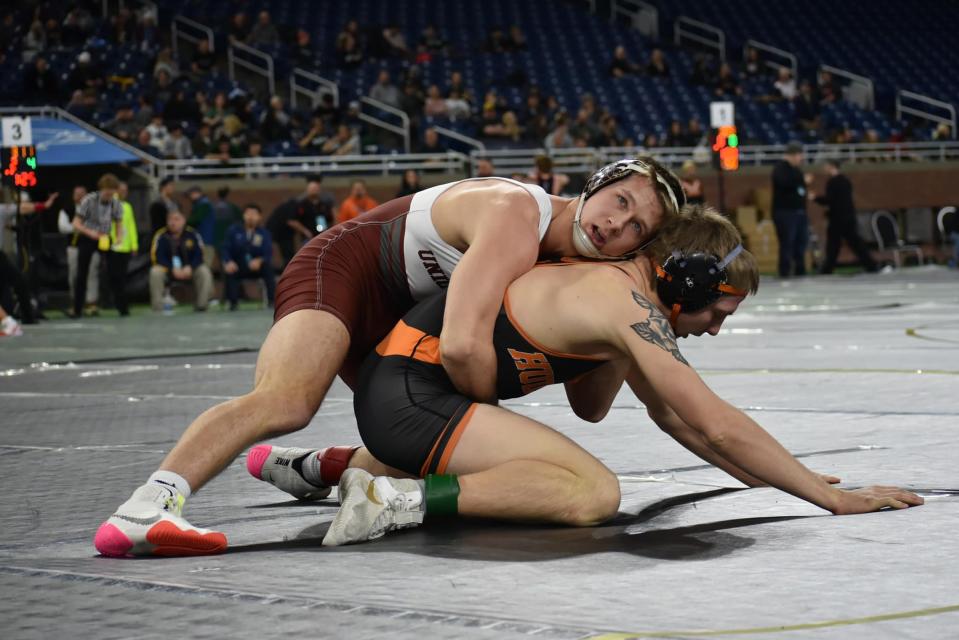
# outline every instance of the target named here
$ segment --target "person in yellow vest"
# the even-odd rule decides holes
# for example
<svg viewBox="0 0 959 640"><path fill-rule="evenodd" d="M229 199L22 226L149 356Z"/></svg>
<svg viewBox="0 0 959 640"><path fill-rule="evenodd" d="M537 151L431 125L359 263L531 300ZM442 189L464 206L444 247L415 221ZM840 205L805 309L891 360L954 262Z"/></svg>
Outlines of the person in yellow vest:
<svg viewBox="0 0 959 640"><path fill-rule="evenodd" d="M130 257L138 253L138 236L136 222L133 208L128 199L129 188L127 183L120 181L116 196L120 203L122 211L121 220L113 222L110 235L111 243L111 249L107 256L109 263L109 274L111 289L114 295L116 308L121 316L128 316L129 312L125 289ZM122 231L118 233L118 223Z"/></svg>

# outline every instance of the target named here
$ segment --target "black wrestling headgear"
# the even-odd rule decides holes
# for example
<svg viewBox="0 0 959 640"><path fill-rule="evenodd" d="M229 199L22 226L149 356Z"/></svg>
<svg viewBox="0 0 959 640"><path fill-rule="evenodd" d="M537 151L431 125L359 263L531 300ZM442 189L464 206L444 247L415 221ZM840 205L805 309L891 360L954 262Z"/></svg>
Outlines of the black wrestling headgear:
<svg viewBox="0 0 959 640"><path fill-rule="evenodd" d="M745 296L747 292L727 284L728 275L725 267L743 251L743 244L739 244L722 259L714 255L698 252L688 255L675 250L662 266L657 266L657 293L664 304L671 308L670 324L674 326L678 314L698 311L718 300L724 294Z"/></svg>

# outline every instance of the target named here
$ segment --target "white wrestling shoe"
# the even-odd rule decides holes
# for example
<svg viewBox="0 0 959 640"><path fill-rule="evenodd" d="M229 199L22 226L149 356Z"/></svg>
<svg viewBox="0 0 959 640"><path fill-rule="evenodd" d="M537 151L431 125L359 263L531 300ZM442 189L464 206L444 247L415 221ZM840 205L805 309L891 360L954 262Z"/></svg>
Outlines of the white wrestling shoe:
<svg viewBox="0 0 959 640"><path fill-rule="evenodd" d="M326 498L331 492L331 487L325 486L320 487L307 482L299 472L292 467L293 460L323 451L319 449L310 449L294 447L281 447L263 444L251 448L247 455L247 470L253 477L269 483L283 491L301 500L311 501Z"/></svg>
<svg viewBox="0 0 959 640"><path fill-rule="evenodd" d="M382 537L389 531L417 526L422 523L425 514L423 493L417 480L392 478L383 476L375 477L361 469L354 468L345 470L339 484L339 496L341 507L321 543L325 546L336 546L373 540Z"/></svg>
<svg viewBox="0 0 959 640"><path fill-rule="evenodd" d="M195 527L182 517L182 510L185 500L181 495L159 483L152 482L139 487L126 502L122 504L112 516L100 526L95 535L94 546L101 555L113 557L123 557L152 555L165 556L191 556L221 553L227 549L227 539L223 533Z"/></svg>

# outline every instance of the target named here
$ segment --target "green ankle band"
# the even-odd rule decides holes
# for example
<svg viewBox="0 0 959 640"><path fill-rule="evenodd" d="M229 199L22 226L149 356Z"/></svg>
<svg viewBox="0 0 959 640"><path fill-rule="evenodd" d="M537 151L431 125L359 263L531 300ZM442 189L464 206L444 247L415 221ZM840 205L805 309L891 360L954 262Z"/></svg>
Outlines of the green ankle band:
<svg viewBox="0 0 959 640"><path fill-rule="evenodd" d="M439 516L455 516L458 512L458 497L460 490L457 476L452 474L447 475L429 474L425 478L425 488L426 510L427 514L432 517Z"/></svg>

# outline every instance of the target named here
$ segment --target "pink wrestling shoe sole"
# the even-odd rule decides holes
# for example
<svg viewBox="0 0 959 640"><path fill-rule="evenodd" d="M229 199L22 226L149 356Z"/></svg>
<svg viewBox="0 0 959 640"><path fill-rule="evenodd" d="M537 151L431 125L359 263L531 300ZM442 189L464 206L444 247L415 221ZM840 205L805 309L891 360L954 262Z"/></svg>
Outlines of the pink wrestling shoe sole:
<svg viewBox="0 0 959 640"><path fill-rule="evenodd" d="M272 445L257 445L249 450L246 461L248 472L254 477L262 481L262 470L265 463L268 459L272 451Z"/></svg>

